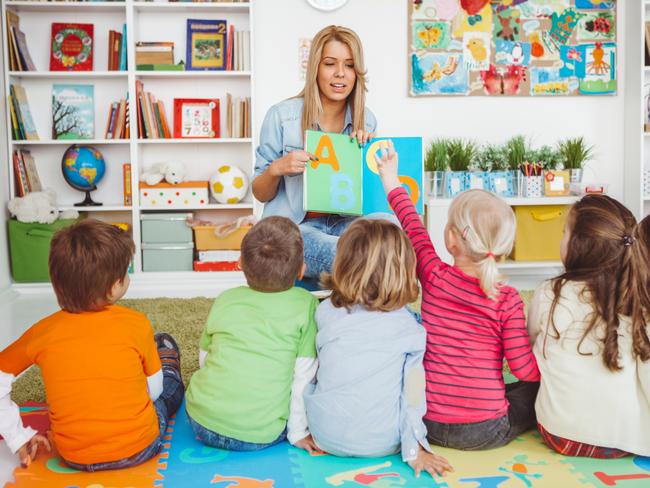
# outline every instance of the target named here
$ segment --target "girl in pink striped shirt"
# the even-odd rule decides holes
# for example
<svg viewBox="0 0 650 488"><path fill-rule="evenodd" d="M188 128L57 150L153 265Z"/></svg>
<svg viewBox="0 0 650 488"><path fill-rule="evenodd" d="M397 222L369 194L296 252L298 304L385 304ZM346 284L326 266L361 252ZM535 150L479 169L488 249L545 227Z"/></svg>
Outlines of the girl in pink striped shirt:
<svg viewBox="0 0 650 488"><path fill-rule="evenodd" d="M516 224L513 212L503 200L488 192L477 190L467 191L455 198L449 209L449 220L445 228L445 245L455 261L451 266L440 259L407 193L398 179L398 157L390 143L381 158L377 157L378 167L389 202L416 251L418 278L422 286L422 323L427 332L427 345L424 361L426 376L427 412L424 418L430 442L442 446L468 450L490 449L504 445L536 424L534 405L540 378L536 360L532 353L525 322L523 303L516 289L502 284L496 261L512 252ZM504 356L518 382L505 386L502 370Z"/></svg>

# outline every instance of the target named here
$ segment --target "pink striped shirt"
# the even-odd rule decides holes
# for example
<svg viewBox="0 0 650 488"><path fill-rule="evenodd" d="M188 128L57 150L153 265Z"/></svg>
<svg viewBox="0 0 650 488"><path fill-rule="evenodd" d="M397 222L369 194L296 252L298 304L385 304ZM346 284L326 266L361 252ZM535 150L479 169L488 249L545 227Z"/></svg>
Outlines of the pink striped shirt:
<svg viewBox="0 0 650 488"><path fill-rule="evenodd" d="M478 422L501 417L507 414L508 405L502 371L504 356L514 376L523 381L540 381L540 375L530 344L525 322L524 305L517 291L510 286L503 286L496 301L488 298L482 290L478 279L467 275L457 268L441 261L406 191L401 187L390 192L388 199L417 254L417 274L422 286L422 323L427 332L427 347L424 359L426 378L427 413L425 419L443 423L463 423Z"/></svg>

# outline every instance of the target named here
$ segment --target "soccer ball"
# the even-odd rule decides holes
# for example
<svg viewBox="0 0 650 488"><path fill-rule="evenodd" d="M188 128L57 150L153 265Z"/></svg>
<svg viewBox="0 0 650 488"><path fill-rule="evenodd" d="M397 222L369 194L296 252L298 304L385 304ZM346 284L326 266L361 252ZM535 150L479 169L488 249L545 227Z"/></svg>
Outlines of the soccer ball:
<svg viewBox="0 0 650 488"><path fill-rule="evenodd" d="M228 165L223 165L218 168L216 173L210 179L210 190L213 197L218 203L227 204L233 204L242 200L246 195L248 188L248 179L245 173L240 169L234 166Z"/></svg>

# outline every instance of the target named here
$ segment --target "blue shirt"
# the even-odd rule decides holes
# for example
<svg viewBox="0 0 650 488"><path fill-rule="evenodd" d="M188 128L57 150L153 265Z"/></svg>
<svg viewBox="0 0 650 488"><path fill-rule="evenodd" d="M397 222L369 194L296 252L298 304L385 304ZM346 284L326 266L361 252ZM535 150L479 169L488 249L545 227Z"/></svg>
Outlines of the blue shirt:
<svg viewBox="0 0 650 488"><path fill-rule="evenodd" d="M267 113L260 132L260 144L256 151L256 162L254 178L262 174L272 162L295 150L302 150L304 146L304 133L302 129L302 120L303 98L292 98L283 101L271 107ZM263 217L274 215L287 217L297 224L302 222L306 213L303 208L303 174L286 176L280 180L276 196L264 205ZM367 107L365 113L365 131L374 133L377 125L375 117ZM349 135L353 130L351 110L349 104L346 110L343 133Z"/></svg>
<svg viewBox="0 0 650 488"><path fill-rule="evenodd" d="M377 457L392 454L401 450L403 461L415 460L419 444L430 453L430 447L426 440L426 429L422 419L426 411L423 360L426 343L426 332L405 308L389 312L369 311L358 305L350 310L334 307L329 299L319 305L316 314L318 330L316 344L319 360L316 384L308 386L304 394L309 429L319 447L333 454L347 456ZM419 385L407 392L405 385L410 374L412 379L409 383Z"/></svg>

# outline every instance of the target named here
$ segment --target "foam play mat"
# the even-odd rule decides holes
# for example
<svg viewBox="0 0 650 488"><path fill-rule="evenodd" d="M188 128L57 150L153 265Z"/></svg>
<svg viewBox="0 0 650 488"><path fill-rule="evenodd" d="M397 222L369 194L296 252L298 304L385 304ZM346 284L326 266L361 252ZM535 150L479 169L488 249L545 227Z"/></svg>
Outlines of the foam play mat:
<svg viewBox="0 0 650 488"><path fill-rule="evenodd" d="M398 456L371 459L339 458L327 455L312 456L285 443L254 453L229 452L204 446L195 440L183 408L168 429L164 451L156 458L140 466L118 471L83 473L66 467L55 452L40 456L27 468L17 468L14 473L16 482L5 485L13 487L110 488L145 487L279 488L361 487L382 488L456 487L467 488L537 488L596 487L645 488L650 486L650 458L631 457L615 460L599 460L563 457L545 447L536 433L530 432L505 447L491 451L467 452L436 448L436 452L447 457L455 468L455 472L435 479L426 474L417 479ZM21 413L26 423L43 433L49 429L47 407L42 404L27 404L21 407Z"/></svg>

